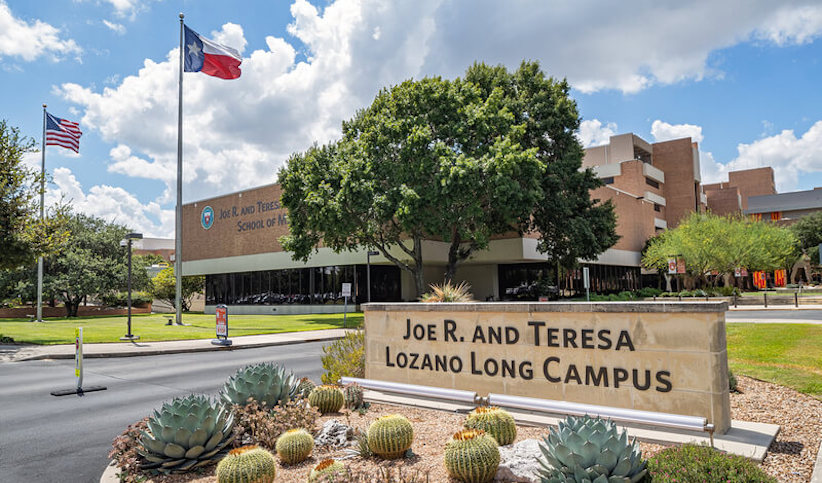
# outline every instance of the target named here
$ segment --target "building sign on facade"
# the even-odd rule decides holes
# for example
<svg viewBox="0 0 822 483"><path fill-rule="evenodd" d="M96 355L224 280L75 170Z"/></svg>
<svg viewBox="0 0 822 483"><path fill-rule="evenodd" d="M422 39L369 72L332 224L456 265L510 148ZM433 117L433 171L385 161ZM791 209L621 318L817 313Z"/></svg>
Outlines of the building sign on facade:
<svg viewBox="0 0 822 483"><path fill-rule="evenodd" d="M366 348L366 378L475 391L481 394L498 393L705 417L723 432L730 424L724 318L727 303L631 304L562 303L424 304L375 304L365 306Z"/></svg>
<svg viewBox="0 0 822 483"><path fill-rule="evenodd" d="M205 206L201 213L201 224L203 228L207 230L210 229L214 222L214 213L213 209L209 206Z"/></svg>

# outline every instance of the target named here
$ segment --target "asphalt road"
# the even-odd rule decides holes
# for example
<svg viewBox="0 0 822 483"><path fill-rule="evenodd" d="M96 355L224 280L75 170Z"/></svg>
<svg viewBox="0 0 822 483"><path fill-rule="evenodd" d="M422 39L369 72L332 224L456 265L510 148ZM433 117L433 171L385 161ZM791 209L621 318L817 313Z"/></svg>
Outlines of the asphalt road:
<svg viewBox="0 0 822 483"><path fill-rule="evenodd" d="M726 321L731 322L755 322L784 321L796 321L797 323L808 322L818 323L822 322L822 310L794 310L777 309L773 310L730 310L726 312Z"/></svg>
<svg viewBox="0 0 822 483"><path fill-rule="evenodd" d="M106 385L108 390L88 393L81 398L75 395L56 397L49 392L75 386L73 360L0 363L0 480L6 483L33 482L97 482L109 461L106 457L114 437L124 430L127 425L144 417L166 400L191 393L216 394L228 376L244 365L262 361L272 361L282 363L300 377L307 376L318 382L322 370L320 358L322 342L223 352L213 352L104 359L85 359L84 385Z"/></svg>

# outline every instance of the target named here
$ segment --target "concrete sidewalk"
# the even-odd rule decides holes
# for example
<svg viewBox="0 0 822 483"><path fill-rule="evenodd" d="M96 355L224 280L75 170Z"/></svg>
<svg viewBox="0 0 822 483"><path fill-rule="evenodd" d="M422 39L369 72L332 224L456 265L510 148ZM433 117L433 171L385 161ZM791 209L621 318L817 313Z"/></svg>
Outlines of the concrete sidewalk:
<svg viewBox="0 0 822 483"><path fill-rule="evenodd" d="M193 352L234 350L311 342L332 341L343 337L347 331L346 329L319 330L246 336L230 338L233 344L227 347L213 345L210 339L146 342L141 341L113 343L94 343L84 344L84 358L105 357L124 357ZM73 359L75 355L75 346L71 344L59 345L0 345L0 362L51 359Z"/></svg>
<svg viewBox="0 0 822 483"><path fill-rule="evenodd" d="M765 310L769 311L772 310L792 310L796 311L807 310L822 310L822 304L808 304L806 305L802 304L800 298L800 303L798 307L796 307L792 304L788 305L778 305L770 304L766 307L763 305L739 305L735 308L732 303L729 305L729 311L742 311Z"/></svg>

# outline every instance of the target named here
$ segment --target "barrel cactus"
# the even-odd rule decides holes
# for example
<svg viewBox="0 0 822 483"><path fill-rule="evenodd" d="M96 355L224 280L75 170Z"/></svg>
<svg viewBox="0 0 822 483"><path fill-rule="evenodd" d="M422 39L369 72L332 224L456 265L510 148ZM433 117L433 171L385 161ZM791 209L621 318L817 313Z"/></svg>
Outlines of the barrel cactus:
<svg viewBox="0 0 822 483"><path fill-rule="evenodd" d="M232 450L221 460L216 469L217 483L274 483L276 474L276 462L272 454L265 449L255 446L246 446Z"/></svg>
<svg viewBox="0 0 822 483"><path fill-rule="evenodd" d="M292 429L279 436L276 443L276 451L282 462L286 464L293 464L301 462L308 458L314 446L314 441L312 436L304 429Z"/></svg>
<svg viewBox="0 0 822 483"><path fill-rule="evenodd" d="M500 454L496 439L480 429L465 429L454 434L445 447L445 464L448 474L452 477L466 483L481 483L489 481L495 476L500 462Z"/></svg>
<svg viewBox="0 0 822 483"><path fill-rule="evenodd" d="M629 442L626 431L619 432L615 424L611 421L585 416L583 417L569 417L564 421L560 421L558 429L552 428L548 437L539 446L544 457L538 459L541 467L539 471L542 483L581 482L638 482L647 474L646 463L642 458L641 451L636 441Z"/></svg>
<svg viewBox="0 0 822 483"><path fill-rule="evenodd" d="M342 391L338 386L332 385L320 385L311 390L308 399L311 406L315 407L323 414L334 412L338 412L342 407L344 403L344 395Z"/></svg>
<svg viewBox="0 0 822 483"><path fill-rule="evenodd" d="M323 481L323 478L337 474L338 475L342 475L345 470L345 466L340 462L333 459L326 459L317 464L311 471L309 475L308 482L311 483Z"/></svg>
<svg viewBox="0 0 822 483"><path fill-rule="evenodd" d="M303 398L307 398L310 393L317 385L307 377L304 377L299 380L297 387L297 397Z"/></svg>
<svg viewBox="0 0 822 483"><path fill-rule="evenodd" d="M411 446L413 441L413 428L408 419L401 415L394 414L381 417L374 421L370 426L367 433L368 437L368 443L373 453L385 459L394 459L402 457Z"/></svg>
<svg viewBox="0 0 822 483"><path fill-rule="evenodd" d="M515 420L508 412L500 408L492 406L479 407L470 412L466 419L464 426L468 429L476 429L483 430L495 439L499 445L506 445L510 444L516 439L517 431Z"/></svg>
<svg viewBox="0 0 822 483"><path fill-rule="evenodd" d="M284 404L296 396L297 388L295 377L291 372L287 374L284 367L267 362L247 366L239 370L225 382L222 392L222 399L229 404L247 405L252 399L262 406L268 408Z"/></svg>
<svg viewBox="0 0 822 483"><path fill-rule="evenodd" d="M147 461L141 466L146 469L155 469L164 473L179 473L218 461L226 453L228 445L234 440L233 432L234 420L232 412L222 404L201 395L189 395L164 403L160 409L154 411L147 421L148 431L142 431L137 452Z"/></svg>
<svg viewBox="0 0 822 483"><path fill-rule="evenodd" d="M361 408L364 404L364 392L362 386L355 383L346 385L343 389L344 395L345 407L349 409L354 410Z"/></svg>

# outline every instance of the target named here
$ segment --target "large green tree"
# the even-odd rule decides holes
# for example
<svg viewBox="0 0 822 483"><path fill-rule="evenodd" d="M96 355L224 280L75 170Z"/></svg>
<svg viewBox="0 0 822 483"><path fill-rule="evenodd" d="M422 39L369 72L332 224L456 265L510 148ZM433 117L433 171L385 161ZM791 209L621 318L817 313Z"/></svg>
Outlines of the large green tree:
<svg viewBox="0 0 822 483"><path fill-rule="evenodd" d="M580 171L582 150L575 136L579 121L575 105L568 97L568 85L545 77L536 63L525 63L513 74L504 68L475 64L463 79L447 80L432 78L406 82L380 92L372 104L343 125L342 140L293 155L278 177L283 187L282 202L289 209L290 234L280 240L296 259L307 259L320 243L335 250L376 249L413 277L418 295L425 290L423 271L423 241L442 240L448 247L444 280L451 280L459 263L478 250L486 248L493 235L544 229L539 248L553 259L570 265L578 258L591 258L615 242L613 207L591 200L588 191L599 183L590 170ZM553 236L561 216L566 216L567 232Z"/></svg>
<svg viewBox="0 0 822 483"><path fill-rule="evenodd" d="M18 128L9 126L5 120L0 120L0 269L18 268L22 265L33 263L37 256L54 251L66 240L67 232L63 227L65 208L61 206L50 207L48 215L44 220L39 220L39 192L40 178L22 162L25 155L36 151L34 140L21 135Z"/></svg>
<svg viewBox="0 0 822 483"><path fill-rule="evenodd" d="M647 268L666 270L668 259L674 256L684 258L688 273L708 284L708 275L714 272L719 275L732 274L735 268L744 267L750 271L761 270L790 269L800 253L798 241L792 231L769 222L758 222L745 218L699 213L693 213L679 224L675 229L669 230L652 239L643 253L643 265ZM713 281L714 285L722 277L715 277Z"/></svg>
<svg viewBox="0 0 822 483"><path fill-rule="evenodd" d="M76 316L79 305L87 295L98 295L124 289L127 283L127 251L119 244L129 230L125 227L94 217L75 213L68 220L67 227L70 234L69 240L61 250L45 259L44 280L44 291L60 299L65 305L68 316Z"/></svg>
<svg viewBox="0 0 822 483"><path fill-rule="evenodd" d="M154 298L164 301L174 307L176 299L176 279L173 266L163 270L150 281L150 292ZM190 310L192 300L195 295L203 292L205 287L205 276L184 276L182 279L182 297L181 304L183 312Z"/></svg>

